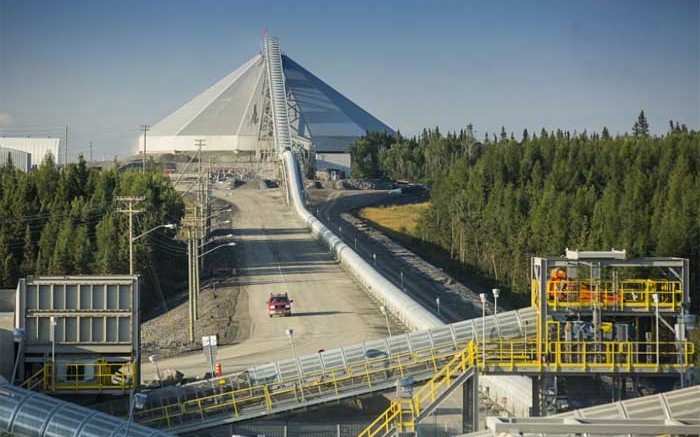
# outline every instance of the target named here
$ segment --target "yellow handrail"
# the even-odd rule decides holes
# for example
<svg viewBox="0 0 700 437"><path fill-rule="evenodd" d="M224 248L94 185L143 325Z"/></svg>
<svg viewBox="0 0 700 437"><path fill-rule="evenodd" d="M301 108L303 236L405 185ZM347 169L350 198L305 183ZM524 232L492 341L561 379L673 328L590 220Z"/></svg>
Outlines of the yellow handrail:
<svg viewBox="0 0 700 437"><path fill-rule="evenodd" d="M95 363L69 363L57 362L56 368L62 367L65 372L65 379L59 380L54 380L55 376L52 370L53 363L47 362L35 373L22 383L21 387L32 390L41 385L41 390L64 391L71 391L75 392L86 391L118 390L127 391L135 387L134 377L135 373L135 364L127 362L109 362L100 360ZM126 372L120 373L112 369L123 369L126 368Z"/></svg>
<svg viewBox="0 0 700 437"><path fill-rule="evenodd" d="M426 402L433 403L436 399L437 395L441 390L449 387L451 380L469 370L475 363L475 358L477 354L476 346L472 340L469 345L458 353L445 365L422 387L415 392L411 399L410 408L403 407L401 398L392 402L385 412L363 430L357 437L372 437L382 432L387 432L395 426L399 431L413 431L415 427L415 420L420 414ZM410 412L411 417L409 421L404 420L401 413L406 410Z"/></svg>
<svg viewBox="0 0 700 437"><path fill-rule="evenodd" d="M32 390L45 381L45 372L47 368L48 364L43 366L38 371L23 381L20 385L20 387L25 388L29 390Z"/></svg>
<svg viewBox="0 0 700 437"><path fill-rule="evenodd" d="M371 387L409 375L432 373L432 392L427 392L427 387L416 392L421 397L432 396L450 380L473 364L482 365L485 352L485 368L503 371L536 371L540 369L551 371L563 368L575 368L585 371L627 371L637 369L656 370L656 343L652 342L565 342L553 341L543 345L542 360L538 360L538 346L535 340L491 340L479 351L478 341L460 342L458 352L441 350L430 347L405 353L385 356L349 365L344 368L304 375L280 381L276 380L257 385L238 387L225 387L216 380L212 381L212 389L193 398L167 401L158 406L135 412L137 421L146 424L163 424L169 427L191 420L204 420L208 414L227 411L234 417L239 417L249 411L270 411L280 403L312 396L340 396L344 391L353 390L360 385ZM665 342L659 344L660 367L669 368L688 367L692 353L692 344L684 343L680 355L678 349L679 343ZM650 365L648 357L653 348L654 360ZM425 397L416 408L420 413ZM406 413L406 408L395 406L398 411Z"/></svg>
<svg viewBox="0 0 700 437"><path fill-rule="evenodd" d="M680 281L673 281L662 279L628 279L617 281L608 280L576 279L547 279L547 304L554 309L563 308L582 308L597 306L610 310L623 310L633 308L649 311L653 310L655 306L651 297L654 293L659 296L659 309L676 311L683 302L682 285ZM533 302L536 306L535 297L535 286L533 283Z"/></svg>

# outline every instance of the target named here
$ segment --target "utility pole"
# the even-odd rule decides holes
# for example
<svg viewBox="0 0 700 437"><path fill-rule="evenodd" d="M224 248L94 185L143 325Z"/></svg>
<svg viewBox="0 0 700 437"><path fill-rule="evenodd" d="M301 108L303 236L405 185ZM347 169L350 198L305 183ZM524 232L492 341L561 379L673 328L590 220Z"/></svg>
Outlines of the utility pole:
<svg viewBox="0 0 700 437"><path fill-rule="evenodd" d="M143 131L143 161L142 172L145 173L146 171L146 145L147 133L150 129L150 125L144 124L146 125L141 125L140 127Z"/></svg>
<svg viewBox="0 0 700 437"><path fill-rule="evenodd" d="M66 125L65 128L65 138L64 157L64 166L68 164L68 125Z"/></svg>
<svg viewBox="0 0 700 437"><path fill-rule="evenodd" d="M183 233L181 238L187 241L188 251L188 309L189 313L188 320L188 324L189 342L195 342L195 323L198 317L198 300L200 284L199 281L199 245L200 223L201 219L198 213L200 206L196 205L188 209L188 213L183 220Z"/></svg>
<svg viewBox="0 0 700 437"><path fill-rule="evenodd" d="M94 161L93 160L93 142L91 141L89 142L90 162Z"/></svg>
<svg viewBox="0 0 700 437"><path fill-rule="evenodd" d="M127 207L126 209L122 208L118 209L117 212L126 213L129 215L129 275L134 275L133 260L133 215L144 211L139 209L134 209L134 203L143 201L146 198L142 196L132 197L134 196L117 196L116 199L117 201L126 203Z"/></svg>
<svg viewBox="0 0 700 437"><path fill-rule="evenodd" d="M197 152L198 162L198 182L197 199L200 204L203 204L204 198L203 192L202 175L202 148L205 144L207 140L201 139L196 139L195 144L198 150Z"/></svg>

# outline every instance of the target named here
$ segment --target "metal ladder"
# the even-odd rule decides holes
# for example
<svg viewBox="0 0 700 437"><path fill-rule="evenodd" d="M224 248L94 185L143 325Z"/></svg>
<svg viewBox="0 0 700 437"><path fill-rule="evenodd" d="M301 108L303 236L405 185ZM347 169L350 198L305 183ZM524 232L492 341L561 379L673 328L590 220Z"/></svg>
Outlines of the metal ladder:
<svg viewBox="0 0 700 437"><path fill-rule="evenodd" d="M291 149L291 137L289 125L289 118L287 104L285 80L282 65L281 53L277 37L265 37L265 53L267 68L271 104L272 108L274 135L276 144L280 153L286 149Z"/></svg>

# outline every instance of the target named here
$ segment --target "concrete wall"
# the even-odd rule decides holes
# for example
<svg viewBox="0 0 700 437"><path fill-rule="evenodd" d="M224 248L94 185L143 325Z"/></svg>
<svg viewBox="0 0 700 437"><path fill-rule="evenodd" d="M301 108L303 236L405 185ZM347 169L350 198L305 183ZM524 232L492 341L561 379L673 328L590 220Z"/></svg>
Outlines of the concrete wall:
<svg viewBox="0 0 700 437"><path fill-rule="evenodd" d="M489 398L505 408L517 417L529 417L530 408L532 407L532 381L529 377L523 376L492 376L481 374L479 376L479 383L481 391L488 394Z"/></svg>

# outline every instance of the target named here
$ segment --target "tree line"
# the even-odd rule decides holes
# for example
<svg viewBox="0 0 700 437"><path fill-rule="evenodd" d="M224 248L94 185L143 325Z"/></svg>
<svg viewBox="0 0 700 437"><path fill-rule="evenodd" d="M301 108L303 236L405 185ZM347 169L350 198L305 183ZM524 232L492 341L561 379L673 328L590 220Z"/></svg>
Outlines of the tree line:
<svg viewBox="0 0 700 437"><path fill-rule="evenodd" d="M471 125L460 131L442 135L437 127L414 138L392 137L385 134L367 134L352 147L353 177L378 177L427 183L431 186L431 205L421 218L416 233L421 241L438 246L454 260L492 278L500 285L514 291L529 293L529 260L531 256L558 257L567 248L585 250L627 249L628 257L651 256L685 257L691 259L691 288L697 290L700 278L700 133L670 121L668 133L658 136L650 135L648 123L643 111L634 124L632 133L612 136L606 127L599 133L542 130L537 134L525 130L519 139L502 129L499 135L486 135L478 141Z"/></svg>
<svg viewBox="0 0 700 437"><path fill-rule="evenodd" d="M135 216L135 235L160 224L179 222L184 213L184 203L167 178L157 171L132 171L120 172L117 165L104 169L88 168L81 155L78 162L59 168L51 156L29 173L18 170L10 163L0 167L0 287L15 288L19 278L31 275L122 274L128 274L129 250L128 216L118 211L117 196L144 196L145 200L136 206L142 211ZM143 273L142 284L144 303L156 303L162 296L162 289L172 286L184 270L184 256L180 255L180 248L169 238L153 233L150 237L137 240L134 245L135 271ZM161 296L149 296L148 290L158 290Z"/></svg>

